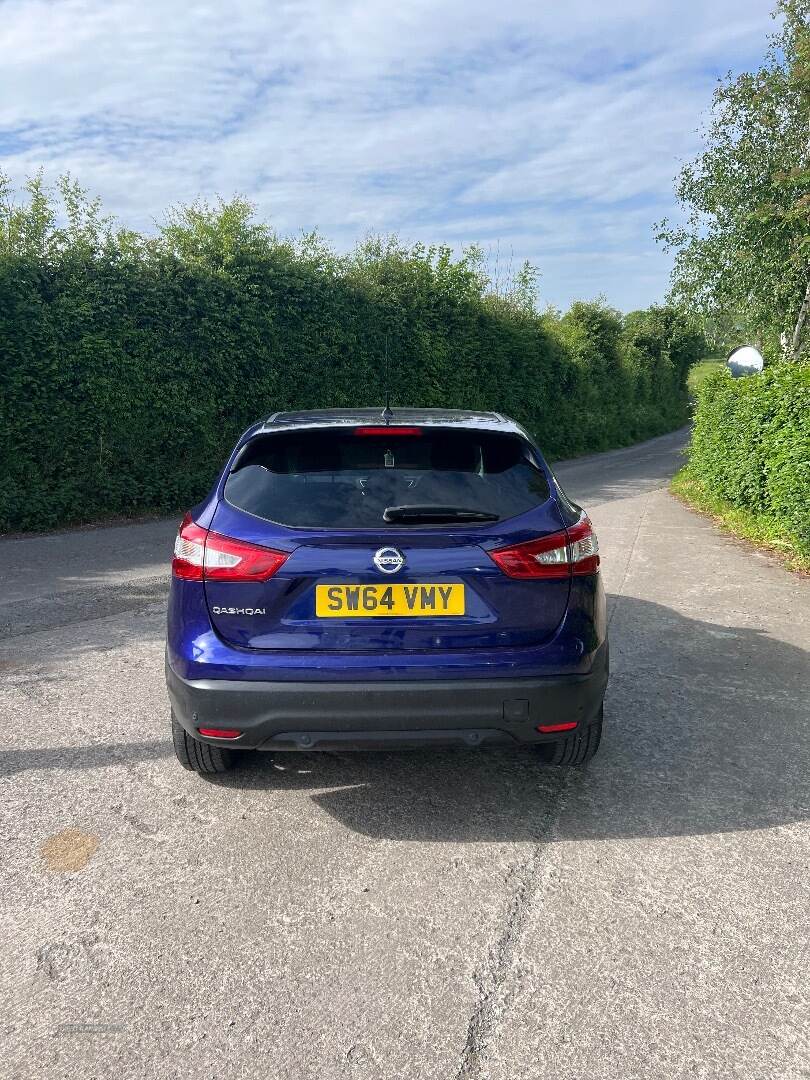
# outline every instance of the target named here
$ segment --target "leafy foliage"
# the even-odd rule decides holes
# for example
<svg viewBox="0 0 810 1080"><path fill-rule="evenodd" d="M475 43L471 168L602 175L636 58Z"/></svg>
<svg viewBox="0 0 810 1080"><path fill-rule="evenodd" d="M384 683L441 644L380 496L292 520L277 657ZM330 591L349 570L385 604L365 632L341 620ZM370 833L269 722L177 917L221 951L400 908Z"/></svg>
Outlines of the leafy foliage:
<svg viewBox="0 0 810 1080"><path fill-rule="evenodd" d="M255 220L244 200L174 209L154 237L120 229L68 178L60 183L60 204L36 177L28 183L26 203L14 204L9 184L0 178L0 529L35 529L107 517L176 510L202 497L239 432L258 418L279 409L382 404L389 382L394 405L487 408L511 413L533 432L552 459L607 448L665 432L687 420L686 374L704 347L685 319L671 308L655 308L623 318L601 303L577 303L563 316L535 312L536 277L524 267L509 287L493 295L476 248L455 259L448 248L405 247L393 238L370 238L348 256L337 256L316 235L284 240Z"/></svg>
<svg viewBox="0 0 810 1080"><path fill-rule="evenodd" d="M763 519L772 519L795 539L797 551L810 556L810 362L774 366L757 376L732 379L726 368L709 375L700 387L687 473L706 491Z"/></svg>
<svg viewBox="0 0 810 1080"><path fill-rule="evenodd" d="M676 194L688 217L683 227L662 222L659 238L677 251L673 279L673 297L703 315L707 323L741 325L774 355L794 359L810 350L810 65L810 30L806 0L780 0L775 14L782 20L782 30L772 38L767 56L759 70L722 81L714 93L711 121L705 134L705 149L695 161L684 166L676 182Z"/></svg>

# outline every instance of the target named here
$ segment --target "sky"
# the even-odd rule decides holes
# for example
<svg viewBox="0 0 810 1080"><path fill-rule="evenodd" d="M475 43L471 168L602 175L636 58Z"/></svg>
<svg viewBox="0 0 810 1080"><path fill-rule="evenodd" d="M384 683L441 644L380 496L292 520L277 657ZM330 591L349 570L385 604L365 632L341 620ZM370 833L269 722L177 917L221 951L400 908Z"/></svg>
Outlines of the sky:
<svg viewBox="0 0 810 1080"><path fill-rule="evenodd" d="M258 216L284 235L316 229L341 251L370 233L395 233L408 242L482 245L492 271L502 278L527 258L540 269L540 306L602 295L622 311L645 306L665 297L671 260L654 241L653 222L676 213L672 177L700 147L699 133L718 77L757 65L773 27L769 3L750 0L554 0L396 0L234 0L230 3L180 3L163 0L3 0L0 24L0 168L17 183L43 166L48 179L68 171L126 225L149 231L174 204L240 193L256 203Z"/></svg>

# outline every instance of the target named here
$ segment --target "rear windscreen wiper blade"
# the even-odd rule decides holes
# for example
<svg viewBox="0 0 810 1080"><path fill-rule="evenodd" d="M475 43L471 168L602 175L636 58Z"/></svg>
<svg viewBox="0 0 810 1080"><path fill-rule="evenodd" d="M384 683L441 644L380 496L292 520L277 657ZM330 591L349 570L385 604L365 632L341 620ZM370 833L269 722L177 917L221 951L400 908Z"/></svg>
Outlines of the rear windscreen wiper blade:
<svg viewBox="0 0 810 1080"><path fill-rule="evenodd" d="M478 522L487 522L500 520L498 514L460 507L433 505L402 505L388 507L383 514L383 520L388 523L401 522L405 523L410 522L438 523L463 521Z"/></svg>

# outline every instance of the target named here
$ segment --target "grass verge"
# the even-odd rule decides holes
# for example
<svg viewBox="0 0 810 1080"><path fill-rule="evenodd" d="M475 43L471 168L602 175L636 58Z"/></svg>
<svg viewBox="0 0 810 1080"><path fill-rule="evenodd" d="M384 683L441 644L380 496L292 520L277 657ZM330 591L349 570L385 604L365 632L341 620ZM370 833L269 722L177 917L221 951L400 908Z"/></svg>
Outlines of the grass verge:
<svg viewBox="0 0 810 1080"><path fill-rule="evenodd" d="M709 516L715 524L735 536L776 555L789 570L810 575L810 554L795 535L786 530L777 519L751 513L706 490L700 482L691 475L687 466L681 469L671 480L670 490L677 498L691 508Z"/></svg>
<svg viewBox="0 0 810 1080"><path fill-rule="evenodd" d="M726 364L725 359L717 357L707 357L692 366L689 371L688 380L688 388L693 395L707 376Z"/></svg>

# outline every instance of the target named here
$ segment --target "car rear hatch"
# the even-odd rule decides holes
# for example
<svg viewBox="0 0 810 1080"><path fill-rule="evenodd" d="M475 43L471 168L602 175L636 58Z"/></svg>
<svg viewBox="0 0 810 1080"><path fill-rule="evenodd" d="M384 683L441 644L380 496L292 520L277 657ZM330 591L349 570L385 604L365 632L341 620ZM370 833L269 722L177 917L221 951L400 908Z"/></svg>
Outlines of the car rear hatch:
<svg viewBox="0 0 810 1080"><path fill-rule="evenodd" d="M448 650L537 645L551 638L566 612L571 580L566 576L527 580L510 577L488 553L511 544L560 533L563 523L530 444L516 435L460 428L401 427L341 428L294 430L256 436L241 452L233 466L212 521L208 542L213 560L219 537L280 552L278 563L254 578L224 568L206 576L205 591L213 625L220 636L231 644L257 650L323 650L331 653Z"/></svg>

